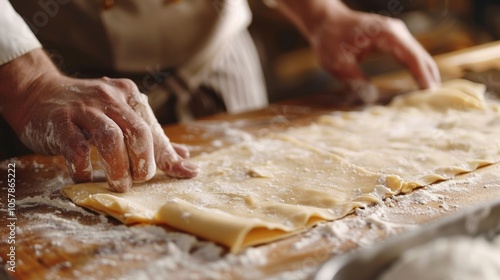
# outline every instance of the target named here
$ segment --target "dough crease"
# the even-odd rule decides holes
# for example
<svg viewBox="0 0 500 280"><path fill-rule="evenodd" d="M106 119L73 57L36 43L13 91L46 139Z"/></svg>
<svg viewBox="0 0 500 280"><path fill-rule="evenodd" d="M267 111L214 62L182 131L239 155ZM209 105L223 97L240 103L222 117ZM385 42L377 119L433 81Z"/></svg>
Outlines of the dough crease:
<svg viewBox="0 0 500 280"><path fill-rule="evenodd" d="M484 99L485 86L462 80L444 82L439 89L415 92L396 97L388 106L376 106L362 111L334 113L320 117L315 123L308 126L289 129L283 133L273 134L195 157L193 161L200 166L200 174L195 178L184 180L173 179L159 173L149 182L136 184L128 193L114 193L108 190L107 183L90 183L67 186L61 191L76 204L112 216L126 224L147 223L168 225L203 238L225 245L234 253L247 247L273 241L308 229L320 222L342 218L358 207L380 202L384 197L410 192L415 188L454 178L458 174L471 172L483 166L498 162L500 158L500 117L498 105Z"/></svg>

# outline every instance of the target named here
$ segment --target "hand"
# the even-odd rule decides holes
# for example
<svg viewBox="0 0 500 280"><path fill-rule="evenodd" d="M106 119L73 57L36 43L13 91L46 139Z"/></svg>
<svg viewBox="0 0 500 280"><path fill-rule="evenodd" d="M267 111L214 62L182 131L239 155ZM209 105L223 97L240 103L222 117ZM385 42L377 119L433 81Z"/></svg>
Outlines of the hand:
<svg viewBox="0 0 500 280"><path fill-rule="evenodd" d="M13 82L0 78L0 102L3 106L2 114L14 129L24 144L39 154L63 155L74 182L87 182L92 180L92 168L90 158L90 144L95 146L103 164L111 191L124 192L131 188L132 181L144 181L150 179L156 171L156 166L170 176L180 178L188 178L196 175L196 167L184 159L190 156L187 150L178 145L172 144L164 133L147 102L147 97L139 92L134 83L130 80L105 78L88 80L70 78L59 73L42 50L36 50L9 63L0 67L0 77L10 76Z"/></svg>
<svg viewBox="0 0 500 280"><path fill-rule="evenodd" d="M377 91L359 67L359 62L371 52L376 50L392 54L410 70L422 88L428 88L432 87L440 82L440 75L437 67L432 58L414 38L409 32L404 23L400 20L378 15L352 11L339 1L310 0L306 1L290 0L280 0L283 9L299 26L311 43L319 58L321 65L332 74L338 77L350 88L357 93L364 102L374 102L377 98Z"/></svg>

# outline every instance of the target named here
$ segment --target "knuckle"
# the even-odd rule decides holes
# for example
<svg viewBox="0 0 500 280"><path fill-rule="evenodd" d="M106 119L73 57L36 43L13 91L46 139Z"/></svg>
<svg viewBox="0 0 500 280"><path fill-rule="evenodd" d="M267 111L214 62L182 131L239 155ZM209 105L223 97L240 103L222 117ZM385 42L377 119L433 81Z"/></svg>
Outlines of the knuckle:
<svg viewBox="0 0 500 280"><path fill-rule="evenodd" d="M403 20L396 18L386 18L387 24L390 26L399 28L403 27L406 28L406 25Z"/></svg>
<svg viewBox="0 0 500 280"><path fill-rule="evenodd" d="M132 123L128 129L127 134L126 136L131 137L135 137L141 141L141 142L145 141L149 141L150 136L151 134L149 126L144 122L142 121L137 121L133 123Z"/></svg>
<svg viewBox="0 0 500 280"><path fill-rule="evenodd" d="M150 128L144 121L138 121L134 123L133 123L131 127L133 132L139 135L149 134Z"/></svg>
<svg viewBox="0 0 500 280"><path fill-rule="evenodd" d="M134 92L137 91L137 86L132 80L128 79L117 79L116 82L117 86L125 90L130 92Z"/></svg>
<svg viewBox="0 0 500 280"><path fill-rule="evenodd" d="M108 136L110 138L122 138L122 132L119 127L114 125L110 125L104 129L104 135Z"/></svg>
<svg viewBox="0 0 500 280"><path fill-rule="evenodd" d="M404 33L408 32L406 25L401 19L387 17L383 19L382 24L385 28L385 33L390 36L396 37L401 36L403 32Z"/></svg>
<svg viewBox="0 0 500 280"><path fill-rule="evenodd" d="M112 78L110 78L106 76L102 76L102 77L97 80L99 80L103 82L107 83L112 80L110 79Z"/></svg>
<svg viewBox="0 0 500 280"><path fill-rule="evenodd" d="M116 105L125 101L125 95L123 91L119 90L108 84L103 83L99 83L92 86L93 94L95 94L94 103L96 102L101 106Z"/></svg>
<svg viewBox="0 0 500 280"><path fill-rule="evenodd" d="M100 143L108 143L108 146L116 146L117 142L116 139L120 139L124 137L123 136L122 132L119 128L118 126L110 124L105 124L102 128L94 132L94 133L93 137L95 142Z"/></svg>
<svg viewBox="0 0 500 280"><path fill-rule="evenodd" d="M112 87L114 90L119 89L117 92L123 93L125 95L132 93L139 92L137 85L131 80L129 79L124 78L116 79L112 79L107 77L103 77L99 79L101 83L98 83L98 86L102 86L102 88L97 90L103 92L102 90L106 91L110 91Z"/></svg>
<svg viewBox="0 0 500 280"><path fill-rule="evenodd" d="M99 96L101 97L110 98L112 95L110 88L107 84L103 83L98 83L92 86L92 88L93 92Z"/></svg>

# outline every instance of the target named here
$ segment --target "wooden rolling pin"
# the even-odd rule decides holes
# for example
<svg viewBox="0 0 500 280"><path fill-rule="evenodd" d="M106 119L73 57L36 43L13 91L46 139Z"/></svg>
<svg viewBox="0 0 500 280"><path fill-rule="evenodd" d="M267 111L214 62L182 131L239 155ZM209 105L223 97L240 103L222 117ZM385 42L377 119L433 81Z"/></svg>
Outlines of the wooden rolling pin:
<svg viewBox="0 0 500 280"><path fill-rule="evenodd" d="M500 69L500 41L493 42L444 54L433 56L438 66L443 80L463 77L466 71L481 72L493 69ZM372 80L375 84L382 92L393 93L399 93L418 89L416 82L408 71L403 70L374 76Z"/></svg>

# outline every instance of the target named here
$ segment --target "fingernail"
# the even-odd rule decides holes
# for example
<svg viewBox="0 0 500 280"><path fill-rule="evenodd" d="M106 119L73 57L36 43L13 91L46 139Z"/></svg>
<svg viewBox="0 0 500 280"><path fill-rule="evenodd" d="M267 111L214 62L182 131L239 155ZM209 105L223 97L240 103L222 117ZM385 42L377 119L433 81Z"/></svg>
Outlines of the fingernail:
<svg viewBox="0 0 500 280"><path fill-rule="evenodd" d="M115 192L122 193L126 192L130 189L132 185L132 181L130 177L126 177L121 179L115 180L108 180L110 189Z"/></svg>
<svg viewBox="0 0 500 280"><path fill-rule="evenodd" d="M178 162L172 165L167 164L166 169L162 169L166 174L175 178L191 178L197 175L198 171L198 166L190 162L184 161L181 162Z"/></svg>
<svg viewBox="0 0 500 280"><path fill-rule="evenodd" d="M191 162L187 161L182 161L184 162L181 162L182 167L184 167L184 168L192 171L195 172L198 170L198 166L195 164Z"/></svg>

